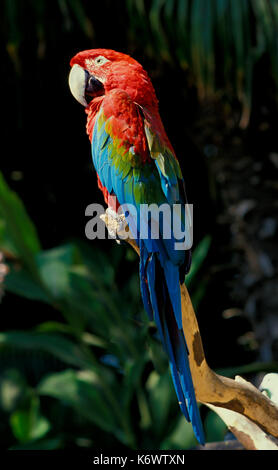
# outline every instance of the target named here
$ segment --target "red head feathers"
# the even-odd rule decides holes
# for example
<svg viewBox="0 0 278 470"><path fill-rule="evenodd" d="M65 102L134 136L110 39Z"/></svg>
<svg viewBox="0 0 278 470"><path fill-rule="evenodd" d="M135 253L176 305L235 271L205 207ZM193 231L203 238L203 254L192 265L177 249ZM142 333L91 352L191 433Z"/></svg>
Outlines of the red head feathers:
<svg viewBox="0 0 278 470"><path fill-rule="evenodd" d="M158 108L158 103L153 86L147 73L143 68L136 60L125 54L107 49L93 49L80 52L71 59L70 66L77 65L81 67L102 84L104 94L114 89L120 89L126 91L133 101L154 111ZM96 97L101 94L98 89Z"/></svg>

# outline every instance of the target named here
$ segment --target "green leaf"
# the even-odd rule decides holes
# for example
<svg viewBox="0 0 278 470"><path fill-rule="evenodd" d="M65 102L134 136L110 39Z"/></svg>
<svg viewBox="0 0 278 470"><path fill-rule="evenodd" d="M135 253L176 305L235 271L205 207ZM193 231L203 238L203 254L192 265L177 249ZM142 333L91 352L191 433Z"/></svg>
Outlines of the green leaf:
<svg viewBox="0 0 278 470"><path fill-rule="evenodd" d="M202 280L198 286L194 289L192 295L191 293L191 298L193 306L195 310L197 309L200 303L205 295L207 289L208 281L206 280Z"/></svg>
<svg viewBox="0 0 278 470"><path fill-rule="evenodd" d="M169 360L167 355L162 346L161 342L157 339L148 334L147 341L148 339L148 348L149 356L154 366L159 375L163 375L166 371L168 371L169 364ZM149 329L148 327L147 332Z"/></svg>
<svg viewBox="0 0 278 470"><path fill-rule="evenodd" d="M40 414L39 407L39 401L37 397L34 397L30 404L30 408L27 410L17 410L11 414L10 419L10 423L14 436L21 442L26 442L42 438L47 434L51 427L49 421L44 417Z"/></svg>
<svg viewBox="0 0 278 470"><path fill-rule="evenodd" d="M152 29L154 33L154 38L157 43L157 47L164 60L171 60L171 56L169 53L169 48L168 44L167 37L162 26L161 15L161 11L164 4L166 0L153 0L149 15L150 23Z"/></svg>
<svg viewBox="0 0 278 470"><path fill-rule="evenodd" d="M9 254L11 258L15 258L17 254L17 251L14 245L7 232L7 226L0 212L0 248L5 254Z"/></svg>
<svg viewBox="0 0 278 470"><path fill-rule="evenodd" d="M84 352L79 345L60 335L56 334L48 334L36 332L31 332L11 331L13 332L0 333L0 346L10 346L21 349L43 351L51 354L65 363L76 367L87 368L91 368L95 367L95 363L92 362L92 357Z"/></svg>
<svg viewBox="0 0 278 470"><path fill-rule="evenodd" d="M206 435L206 442L219 442L224 440L225 433L227 432L227 427L226 425L218 415L214 412L210 410L207 415L204 424L204 428Z"/></svg>
<svg viewBox="0 0 278 470"><path fill-rule="evenodd" d="M206 235L197 246L193 251L192 262L190 271L187 275L185 281L187 286L189 287L194 280L197 274L205 260L208 254L209 249L211 244L211 237L210 235Z"/></svg>
<svg viewBox="0 0 278 470"><path fill-rule="evenodd" d="M94 32L93 25L89 17L87 16L81 1L79 0L68 0L69 5L74 13L75 17L83 31L88 38L92 39L94 35Z"/></svg>
<svg viewBox="0 0 278 470"><path fill-rule="evenodd" d="M56 299L66 297L70 294L69 277L69 268L80 260L80 256L77 248L72 244L68 244L63 246L42 252L37 255L36 260L41 277L51 294Z"/></svg>
<svg viewBox="0 0 278 470"><path fill-rule="evenodd" d="M114 283L114 270L106 256L98 254L96 250L89 249L82 243L72 243L39 253L36 258L40 275L46 289L52 299L52 303L61 310L64 316L77 336L81 337L85 329L92 327L94 332L106 343L108 337L113 338L113 349L118 354L122 350L122 357L126 356L127 347L135 353L133 343L130 339L130 327L123 317L122 309L126 307L121 295ZM109 296L106 295L109 288Z"/></svg>
<svg viewBox="0 0 278 470"><path fill-rule="evenodd" d="M146 364L146 358L144 354L140 359L131 363L127 363L125 369L123 385L122 390L123 388L123 394L122 398L124 408L128 407L132 399L133 395L140 383L145 364Z"/></svg>
<svg viewBox="0 0 278 470"><path fill-rule="evenodd" d="M58 437L50 439L48 439L37 440L34 442L29 442L24 444L20 444L10 447L9 451L10 450L51 450L60 449L62 446L62 442L63 444L62 438Z"/></svg>
<svg viewBox="0 0 278 470"><path fill-rule="evenodd" d="M21 200L17 194L9 188L3 177L2 173L0 173L0 212L3 216L15 245L18 249L18 253L23 253L26 251L29 253L35 254L39 252L41 248L39 239L34 225L27 213L25 208Z"/></svg>
<svg viewBox="0 0 278 470"><path fill-rule="evenodd" d="M67 324L54 321L48 321L42 323L38 325L35 329L37 332L46 333L57 333L68 334L72 335L73 333L71 326L67 325Z"/></svg>
<svg viewBox="0 0 278 470"><path fill-rule="evenodd" d="M69 308L78 314L82 313L87 318L91 320L98 315L100 321L106 316L107 304L109 301L106 294L106 290L113 282L113 270L105 255L102 257L95 251L86 250L82 245L70 243L59 247L39 253L36 258L37 263L41 278L54 299L64 306L65 309ZM102 307L98 301L102 297L103 303Z"/></svg>
<svg viewBox="0 0 278 470"><path fill-rule="evenodd" d="M177 54L180 60L182 67L186 67L189 62L189 55L190 57L189 50L190 46L189 35L189 2L182 0L178 0L177 9L177 41L178 43Z"/></svg>
<svg viewBox="0 0 278 470"><path fill-rule="evenodd" d="M178 406L175 394L173 389L173 385L170 377L169 370L164 374L160 376L154 370L150 375L146 384L146 388L148 392L149 399L152 416L153 427L157 435L163 436L168 425L169 421L169 415L171 407L175 402L178 410Z"/></svg>
<svg viewBox="0 0 278 470"><path fill-rule="evenodd" d="M90 273L89 277L93 283L97 283L109 288L114 282L115 273L114 268L115 265L120 263L122 254L126 255L127 250L119 246L117 249L112 251L113 258L115 258L112 263L111 257L104 252L94 248L88 243L81 242L80 240L77 240L75 244L80 254L82 260L82 264L87 268L87 273ZM129 249L133 252L135 251Z"/></svg>
<svg viewBox="0 0 278 470"><path fill-rule="evenodd" d="M38 325L35 329L37 332L48 333L60 333L68 335L73 335L74 333L73 328L69 325L63 323L52 321L48 321ZM81 341L87 345L94 346L102 348L107 348L107 343L97 336L85 331L81 336Z"/></svg>
<svg viewBox="0 0 278 470"><path fill-rule="evenodd" d="M71 406L85 418L91 421L105 431L110 432L117 433L117 422L113 415L111 407L106 401L101 390L98 385L98 381L93 374L84 374L71 370L67 370L62 372L50 375L43 379L37 388L39 394L53 397Z"/></svg>
<svg viewBox="0 0 278 470"><path fill-rule="evenodd" d="M5 20L8 25L8 46L13 45L16 49L20 41L22 36L21 31L19 17L20 19L20 9L17 0L5 0Z"/></svg>
<svg viewBox="0 0 278 470"><path fill-rule="evenodd" d="M13 293L32 300L38 300L43 302L50 303L51 300L44 289L42 287L40 283L36 282L26 269L22 268L17 268L11 265L8 273L5 279L5 289Z"/></svg>
<svg viewBox="0 0 278 470"><path fill-rule="evenodd" d="M12 412L26 396L28 392L26 382L24 376L16 369L7 369L1 372L0 379L0 407L6 412Z"/></svg>
<svg viewBox="0 0 278 470"><path fill-rule="evenodd" d="M204 87L205 83L204 66L205 61L204 56L204 50L203 37L202 37L205 19L202 13L202 0L196 0L192 3L191 8L190 26L191 30L191 64L201 99L204 97Z"/></svg>
<svg viewBox="0 0 278 470"><path fill-rule="evenodd" d="M162 442L160 446L160 450L165 450L169 449L173 450L178 449L190 449L195 447L198 443L194 434L193 428L191 423L187 422L185 418L181 415L176 422L174 429Z"/></svg>
<svg viewBox="0 0 278 470"><path fill-rule="evenodd" d="M34 259L34 256L41 250L40 242L35 227L27 213L23 204L17 194L10 189L4 179L2 174L0 172L0 213L5 223L5 233L10 239L19 257L35 278L38 276L37 269Z"/></svg>

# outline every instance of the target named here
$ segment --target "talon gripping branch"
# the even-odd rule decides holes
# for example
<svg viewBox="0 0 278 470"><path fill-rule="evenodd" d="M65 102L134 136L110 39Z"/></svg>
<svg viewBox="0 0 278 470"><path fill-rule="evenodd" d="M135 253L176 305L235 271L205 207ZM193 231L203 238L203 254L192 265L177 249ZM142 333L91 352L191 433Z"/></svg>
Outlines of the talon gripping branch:
<svg viewBox="0 0 278 470"><path fill-rule="evenodd" d="M85 108L87 115L87 130L92 146L92 156L97 175L99 187L103 193L105 201L109 206L109 196L117 196L117 205L130 204L135 205L139 214L140 204L168 204L173 209L175 204L186 204L186 198L183 178L179 164L165 131L159 114L157 97L149 77L141 65L135 60L127 55L112 50L94 49L81 52L72 58L69 84L72 94ZM133 234L140 250L140 283L143 302L150 319L155 320L161 340L169 358L171 372L180 407L187 420L191 421L195 433L200 443L204 443L204 436L190 371L187 347L183 331L181 306L180 285L189 269L191 257L189 250L176 250L174 232L170 238L164 239L161 235L158 239L140 238L140 230L148 231L151 220L146 220L144 228L137 222L137 233ZM186 215L181 214L181 224L186 231L187 224Z"/></svg>

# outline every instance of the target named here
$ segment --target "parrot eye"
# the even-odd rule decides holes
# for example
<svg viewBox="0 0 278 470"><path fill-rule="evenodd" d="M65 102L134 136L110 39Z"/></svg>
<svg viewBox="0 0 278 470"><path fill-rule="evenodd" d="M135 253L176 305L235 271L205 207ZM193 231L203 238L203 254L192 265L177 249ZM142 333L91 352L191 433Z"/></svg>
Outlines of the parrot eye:
<svg viewBox="0 0 278 470"><path fill-rule="evenodd" d="M102 65L107 62L108 62L108 58L107 60L104 56L98 56L98 57L94 59L94 63L97 65Z"/></svg>

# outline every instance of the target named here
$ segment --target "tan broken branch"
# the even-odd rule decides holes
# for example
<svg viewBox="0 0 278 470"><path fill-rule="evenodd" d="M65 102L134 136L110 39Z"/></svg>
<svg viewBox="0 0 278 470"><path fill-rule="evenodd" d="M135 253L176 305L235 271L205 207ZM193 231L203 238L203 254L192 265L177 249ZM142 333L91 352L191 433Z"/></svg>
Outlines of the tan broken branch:
<svg viewBox="0 0 278 470"><path fill-rule="evenodd" d="M266 433L257 425L252 421L247 418L243 415L229 409L221 407L216 406L206 403L206 405L220 417L224 422L240 443L248 450L278 450L278 441L273 437Z"/></svg>

